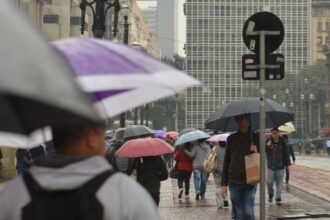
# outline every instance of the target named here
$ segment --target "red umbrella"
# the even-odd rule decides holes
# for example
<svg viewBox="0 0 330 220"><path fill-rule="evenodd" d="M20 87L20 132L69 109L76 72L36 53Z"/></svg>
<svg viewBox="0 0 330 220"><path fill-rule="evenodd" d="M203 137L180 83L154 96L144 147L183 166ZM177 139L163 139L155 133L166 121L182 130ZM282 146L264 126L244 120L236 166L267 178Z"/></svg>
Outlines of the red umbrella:
<svg viewBox="0 0 330 220"><path fill-rule="evenodd" d="M175 131L171 131L167 132L164 136L164 137L177 138L179 135L179 133Z"/></svg>
<svg viewBox="0 0 330 220"><path fill-rule="evenodd" d="M156 156L164 154L172 153L174 150L174 148L163 140L156 138L141 138L137 139L131 140L127 142L116 152L116 156L121 157L137 157L152 156Z"/></svg>

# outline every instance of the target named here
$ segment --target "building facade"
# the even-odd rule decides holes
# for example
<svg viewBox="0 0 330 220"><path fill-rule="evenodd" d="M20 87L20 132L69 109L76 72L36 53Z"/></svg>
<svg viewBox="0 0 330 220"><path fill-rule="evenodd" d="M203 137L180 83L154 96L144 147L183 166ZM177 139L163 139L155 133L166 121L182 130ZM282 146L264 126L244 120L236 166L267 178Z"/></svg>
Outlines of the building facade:
<svg viewBox="0 0 330 220"><path fill-rule="evenodd" d="M80 29L81 27L81 11L79 7L80 0L34 0L27 1L23 0L16 0L18 7L23 11L27 13L33 22L39 29L47 40L51 41L71 37L81 37ZM82 36L85 37L93 37L90 24L92 19L92 12L89 10L87 10L85 21L86 23L86 30Z"/></svg>
<svg viewBox="0 0 330 220"><path fill-rule="evenodd" d="M178 6L179 2L176 0L157 0L157 40L158 46L161 52L161 57L173 57L173 55L177 53L178 49L178 44L177 46L178 38Z"/></svg>
<svg viewBox="0 0 330 220"><path fill-rule="evenodd" d="M312 3L312 62L314 63L318 60L325 60L326 58L323 52L323 48L324 46L329 44L330 38L329 39L330 27L330 0L313 0Z"/></svg>
<svg viewBox="0 0 330 220"><path fill-rule="evenodd" d="M280 0L276 1L270 0L211 0L207 1L201 0L187 0L186 5L187 27L187 41L186 45L187 63L187 70L188 74L202 81L204 85L188 89L186 97L186 127L194 127L203 128L205 122L208 118L219 106L230 101L246 97L259 96L256 82L248 82L242 80L241 68L241 58L243 54L250 53L245 46L242 39L242 31L245 21L253 14L260 11L269 11L277 15L283 22L285 29L285 38L280 48L277 52L283 53L285 57L285 63L286 75L299 74L300 70L310 63L310 38L311 30L310 26L311 8L311 4L310 0ZM266 96L272 97L274 85L281 85L282 81L267 83L270 91L266 91ZM302 116L296 115L296 126L301 127ZM301 85L296 82L291 86L297 88ZM299 109L300 104L298 102L295 108Z"/></svg>

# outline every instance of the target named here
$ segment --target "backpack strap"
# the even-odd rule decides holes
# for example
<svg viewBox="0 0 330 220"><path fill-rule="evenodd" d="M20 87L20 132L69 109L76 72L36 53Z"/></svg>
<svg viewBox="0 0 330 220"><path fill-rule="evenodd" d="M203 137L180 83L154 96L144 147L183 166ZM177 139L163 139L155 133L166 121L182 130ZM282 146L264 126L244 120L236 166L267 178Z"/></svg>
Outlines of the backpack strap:
<svg viewBox="0 0 330 220"><path fill-rule="evenodd" d="M95 193L100 187L114 172L112 170L108 170L106 171L101 173L95 176L95 177L88 181L80 187L77 189L82 189L86 192L93 193ZM42 188L31 174L30 172L26 172L23 176L23 179L30 195L32 197L37 193L43 192L47 192L48 191ZM62 190L65 191L67 190Z"/></svg>

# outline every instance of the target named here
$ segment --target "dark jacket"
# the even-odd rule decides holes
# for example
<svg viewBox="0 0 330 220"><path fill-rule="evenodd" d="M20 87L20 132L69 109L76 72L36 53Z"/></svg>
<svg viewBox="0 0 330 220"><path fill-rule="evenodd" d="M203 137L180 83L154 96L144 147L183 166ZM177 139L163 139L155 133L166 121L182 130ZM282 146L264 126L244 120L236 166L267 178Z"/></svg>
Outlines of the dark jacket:
<svg viewBox="0 0 330 220"><path fill-rule="evenodd" d="M147 157L137 158L136 164L137 176L137 181L150 193L160 193L160 181L166 180L168 177L168 171L165 163L161 157L160 156L156 156L154 157Z"/></svg>
<svg viewBox="0 0 330 220"><path fill-rule="evenodd" d="M223 173L221 181L221 186L226 186L230 183L242 184L246 184L246 180L245 161L244 157L251 153L250 148L252 142L256 145L259 153L259 135L258 135L251 131L244 133L238 132L231 134L227 139L227 143L224 161L223 169Z"/></svg>
<svg viewBox="0 0 330 220"><path fill-rule="evenodd" d="M119 140L114 140L110 145L107 150L106 153L106 158L113 167L115 172L121 172L131 175L132 172L134 168L134 159L126 157L116 157L115 155L116 151L120 149L120 148L123 144L123 142Z"/></svg>
<svg viewBox="0 0 330 220"><path fill-rule="evenodd" d="M266 152L268 164L268 168L274 170L284 169L285 166L291 165L290 158L289 149L285 142L285 140L281 137L279 137L279 139L278 143L275 143L272 137L270 140L271 140L271 147L267 146L266 147ZM269 141L268 139L266 143Z"/></svg>
<svg viewBox="0 0 330 220"><path fill-rule="evenodd" d="M291 156L293 161L295 161L296 160L295 155L293 148L293 145L289 143L287 145Z"/></svg>

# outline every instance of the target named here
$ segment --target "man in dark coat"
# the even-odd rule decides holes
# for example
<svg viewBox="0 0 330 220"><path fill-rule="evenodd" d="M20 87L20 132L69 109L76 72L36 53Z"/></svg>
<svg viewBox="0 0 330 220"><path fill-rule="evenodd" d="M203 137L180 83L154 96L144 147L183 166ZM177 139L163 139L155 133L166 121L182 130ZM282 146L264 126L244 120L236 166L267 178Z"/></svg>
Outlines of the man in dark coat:
<svg viewBox="0 0 330 220"><path fill-rule="evenodd" d="M288 147L284 139L280 136L278 128L273 128L271 131L271 138L266 141L266 152L268 163L268 186L269 202L272 202L274 195L274 191L273 186L275 181L276 185L276 196L275 194L276 205L281 205L281 197L283 185L284 172L284 168L289 166L291 165Z"/></svg>
<svg viewBox="0 0 330 220"><path fill-rule="evenodd" d="M163 159L159 156L151 156L149 157L145 157L137 158L136 165L137 176L137 180L150 194L154 200L158 207L159 204L160 198L160 181L165 181L168 177L168 171L165 163Z"/></svg>

